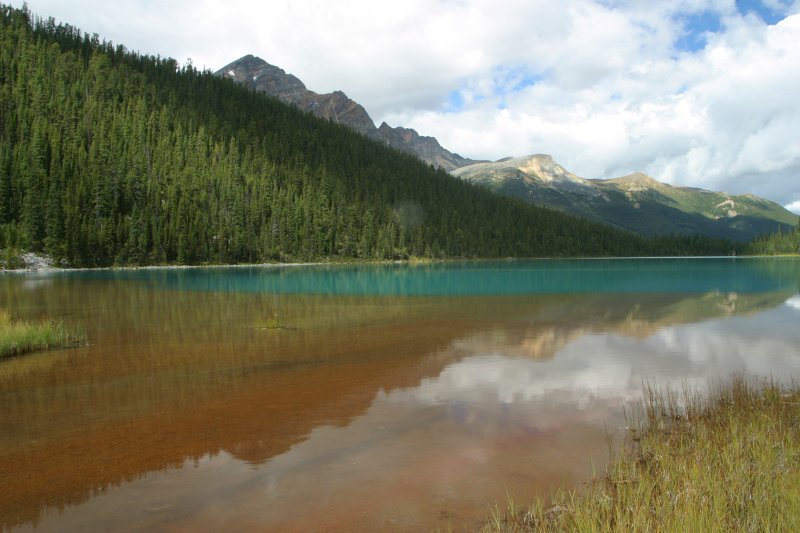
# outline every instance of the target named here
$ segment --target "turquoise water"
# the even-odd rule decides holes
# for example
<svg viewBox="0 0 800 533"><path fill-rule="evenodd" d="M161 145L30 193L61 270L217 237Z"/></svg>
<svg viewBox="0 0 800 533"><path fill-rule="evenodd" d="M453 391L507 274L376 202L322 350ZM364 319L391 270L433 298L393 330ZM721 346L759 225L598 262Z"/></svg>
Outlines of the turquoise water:
<svg viewBox="0 0 800 533"><path fill-rule="evenodd" d="M449 263L418 265L347 265L287 267L252 267L86 271L63 274L75 278L147 282L169 289L198 291L255 292L289 294L433 296L504 295L664 292L699 293L710 292L759 292L797 289L800 284L800 262L793 258L708 258L662 259L643 259L553 260Z"/></svg>

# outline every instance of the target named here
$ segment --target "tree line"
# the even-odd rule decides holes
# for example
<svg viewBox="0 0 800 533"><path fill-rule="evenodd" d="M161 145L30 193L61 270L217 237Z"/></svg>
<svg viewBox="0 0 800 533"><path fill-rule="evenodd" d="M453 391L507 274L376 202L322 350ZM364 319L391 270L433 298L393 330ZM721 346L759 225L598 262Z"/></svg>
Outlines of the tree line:
<svg viewBox="0 0 800 533"><path fill-rule="evenodd" d="M793 231L785 232L781 231L754 239L747 247L747 253L754 255L786 255L791 254L796 255L800 255L800 220Z"/></svg>
<svg viewBox="0 0 800 533"><path fill-rule="evenodd" d="M721 239L673 237L648 239L548 209L497 196L334 123L321 120L270 97L169 58L139 54L68 25L32 16L29 10L0 6L0 247L42 252L71 266L226 263L334 259L401 259L405 258L677 255L730 253L737 246Z"/></svg>

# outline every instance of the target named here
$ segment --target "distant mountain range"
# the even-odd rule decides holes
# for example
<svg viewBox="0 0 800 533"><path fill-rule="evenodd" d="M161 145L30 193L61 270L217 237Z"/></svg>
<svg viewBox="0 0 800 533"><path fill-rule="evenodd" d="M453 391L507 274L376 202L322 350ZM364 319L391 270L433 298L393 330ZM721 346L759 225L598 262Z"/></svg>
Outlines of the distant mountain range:
<svg viewBox="0 0 800 533"><path fill-rule="evenodd" d="M787 231L797 224L797 217L778 204L752 195L735 195L692 188L670 186L641 173L608 180L586 179L569 172L547 155L507 158L494 162L471 160L443 148L435 138L422 136L412 129L390 126L384 122L377 128L365 108L339 91L322 95L307 89L302 81L278 67L252 55L247 55L221 68L215 75L229 78L318 116L347 126L364 135L401 151L413 154L424 162L446 170L463 179L489 188L503 195L519 198L531 203L548 206L579 216L645 235L681 234L686 235L703 235L745 241L762 234L783 230Z"/></svg>
<svg viewBox="0 0 800 533"><path fill-rule="evenodd" d="M247 55L216 71L217 75L230 78L236 81L276 97L280 100L294 105L319 117L345 125L371 138L384 143L398 150L413 154L423 161L449 171L476 162L444 149L434 137L420 136L414 129L390 126L384 122L377 128L365 108L348 97L341 91L325 94L319 94L307 89L302 81L278 67L252 55Z"/></svg>
<svg viewBox="0 0 800 533"><path fill-rule="evenodd" d="M520 198L531 203L550 206L569 213L646 235L669 234L700 234L737 240L749 240L758 235L782 230L789 231L797 224L798 217L776 203L749 194L737 195L686 187L674 187L660 182L642 172L609 180L585 179L573 174L557 163L548 155L539 154L525 157L509 158L464 166L451 172L455 175L471 182L485 186L503 195Z"/></svg>

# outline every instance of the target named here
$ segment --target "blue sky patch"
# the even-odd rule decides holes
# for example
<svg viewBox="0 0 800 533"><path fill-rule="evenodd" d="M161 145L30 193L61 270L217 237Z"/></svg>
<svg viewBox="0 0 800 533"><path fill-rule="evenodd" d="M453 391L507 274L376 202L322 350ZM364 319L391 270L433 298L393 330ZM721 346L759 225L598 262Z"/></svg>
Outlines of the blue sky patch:
<svg viewBox="0 0 800 533"><path fill-rule="evenodd" d="M787 17L787 9L791 3L791 0L777 0L777 7L771 7L767 5L762 1L758 0L736 0L736 6L739 13L744 16L751 13L755 13L765 22L770 25L774 25Z"/></svg>
<svg viewBox="0 0 800 533"><path fill-rule="evenodd" d="M463 95L460 90L456 90L451 92L448 97L446 108L447 112L457 113L464 109L465 103Z"/></svg>
<svg viewBox="0 0 800 533"><path fill-rule="evenodd" d="M523 67L518 68L503 66L497 66L491 72L491 82L485 85L467 83L460 88L449 93L446 98L443 107L446 113L458 113L464 110L467 106L465 95L468 95L470 103L480 102L488 98L498 99L497 109L507 109L506 97L518 93L536 85L545 79L544 75L534 73ZM475 87L481 87L482 92L478 91Z"/></svg>
<svg viewBox="0 0 800 533"><path fill-rule="evenodd" d="M690 13L684 13L676 15L676 20L681 23L683 27L683 31L681 35L675 43L675 49L686 52L695 52L705 48L708 41L708 35L712 33L719 33L722 29L722 24L720 14L716 12L707 10L702 12Z"/></svg>
<svg viewBox="0 0 800 533"><path fill-rule="evenodd" d="M533 86L537 83L543 80L543 76L528 74L520 78L511 88L511 92L519 92L529 87Z"/></svg>
<svg viewBox="0 0 800 533"><path fill-rule="evenodd" d="M520 92L544 80L544 76L530 71L524 67L511 67L501 66L495 68L492 75L493 79L493 92L495 96L503 96Z"/></svg>

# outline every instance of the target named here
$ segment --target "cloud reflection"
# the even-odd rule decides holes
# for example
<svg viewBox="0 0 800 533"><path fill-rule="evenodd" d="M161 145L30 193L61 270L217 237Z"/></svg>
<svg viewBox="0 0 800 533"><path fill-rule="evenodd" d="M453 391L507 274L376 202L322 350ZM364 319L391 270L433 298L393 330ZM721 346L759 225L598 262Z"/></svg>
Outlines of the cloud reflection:
<svg viewBox="0 0 800 533"><path fill-rule="evenodd" d="M643 381L654 381L660 384L705 386L710 382L740 372L756 376L780 378L800 375L800 336L796 327L796 310L800 309L800 298L792 297L783 305L750 317L737 316L692 324L663 327L643 336L612 332L593 332L561 337L563 343L550 358L540 358L535 353L521 357L520 342L503 343L515 335L497 335L467 338L454 342L452 348L470 354L449 365L437 377L424 379L419 386L390 392L386 397L390 402L414 402L429 405L496 402L502 404L547 401L571 405L581 410L598 401L630 401L640 397ZM536 339L531 339L527 346L537 346ZM490 347L488 339L494 339L498 342ZM541 334L552 338L550 329ZM537 343L552 348L553 343Z"/></svg>

